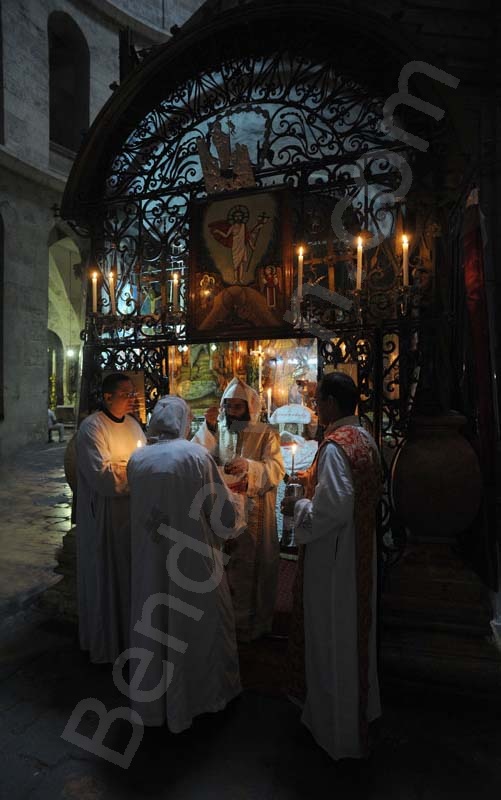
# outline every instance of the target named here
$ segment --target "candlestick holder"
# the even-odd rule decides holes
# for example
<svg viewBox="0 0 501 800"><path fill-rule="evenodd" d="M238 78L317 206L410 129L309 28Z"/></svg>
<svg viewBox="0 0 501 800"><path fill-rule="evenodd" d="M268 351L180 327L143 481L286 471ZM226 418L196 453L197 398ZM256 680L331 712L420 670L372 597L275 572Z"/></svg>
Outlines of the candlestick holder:
<svg viewBox="0 0 501 800"><path fill-rule="evenodd" d="M178 308L174 310L174 305L172 302L167 304L167 306L163 306L161 310L161 315L162 322L166 325L175 327L176 326L184 323L185 317L184 312Z"/></svg>
<svg viewBox="0 0 501 800"><path fill-rule="evenodd" d="M364 318L365 302L364 302L366 298L363 294L361 289L356 289L352 291L353 303L353 309L356 323L361 327L363 326Z"/></svg>
<svg viewBox="0 0 501 800"><path fill-rule="evenodd" d="M302 296L299 296L295 293L292 298L292 304L293 322L292 324L294 329L300 331L304 329L306 321L303 315L303 300Z"/></svg>
<svg viewBox="0 0 501 800"><path fill-rule="evenodd" d="M299 481L295 472L291 469L291 474L285 488L284 495L284 500L296 502L304 496L304 487ZM283 524L281 544L282 548L290 548L295 546L294 525L294 514L283 514Z"/></svg>
<svg viewBox="0 0 501 800"><path fill-rule="evenodd" d="M179 310L175 312L167 307L163 307L156 313L146 315L133 313L127 314L121 313L117 308L114 314L110 309L103 309L98 312L88 312L85 329L81 334L82 340L95 342L104 339L109 343L117 344L122 341L130 342L134 340L138 342L159 337L167 337L175 339L185 336L183 330L186 320L184 311Z"/></svg>
<svg viewBox="0 0 501 800"><path fill-rule="evenodd" d="M266 408L262 408L259 418L261 423L269 424L269 416Z"/></svg>
<svg viewBox="0 0 501 800"><path fill-rule="evenodd" d="M399 314L400 317L406 317L419 308L419 286L415 284L405 284L407 285L400 286L398 290L398 297L397 301Z"/></svg>

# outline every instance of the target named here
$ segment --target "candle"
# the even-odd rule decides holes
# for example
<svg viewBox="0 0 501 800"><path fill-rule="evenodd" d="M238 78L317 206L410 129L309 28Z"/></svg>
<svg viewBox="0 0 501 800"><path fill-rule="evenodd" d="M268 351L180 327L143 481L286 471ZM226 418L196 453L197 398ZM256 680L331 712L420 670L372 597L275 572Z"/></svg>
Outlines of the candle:
<svg viewBox="0 0 501 800"><path fill-rule="evenodd" d="M334 264L329 264L328 267L328 287L331 292L335 291L335 269Z"/></svg>
<svg viewBox="0 0 501 800"><path fill-rule="evenodd" d="M363 244L362 237L358 236L357 255L357 261L356 284L356 290L360 291L362 287L362 280L363 258Z"/></svg>
<svg viewBox="0 0 501 800"><path fill-rule="evenodd" d="M178 310L179 298L179 278L178 273L173 273L173 311L175 314Z"/></svg>
<svg viewBox="0 0 501 800"><path fill-rule="evenodd" d="M272 391L271 387L267 389L267 409L268 419L271 415L271 405Z"/></svg>
<svg viewBox="0 0 501 800"><path fill-rule="evenodd" d="M298 257L298 298L301 299L302 297L303 273L303 247L300 247Z"/></svg>
<svg viewBox="0 0 501 800"><path fill-rule="evenodd" d="M295 456L297 448L297 444L295 442L291 447L292 452L291 469L291 476L295 475L294 474L294 470Z"/></svg>
<svg viewBox="0 0 501 800"><path fill-rule="evenodd" d="M402 268L403 286L409 286L409 243L407 235L402 235L402 251L403 255L402 262Z"/></svg>
<svg viewBox="0 0 501 800"><path fill-rule="evenodd" d="M98 273L94 271L92 275L92 313L97 314L97 283Z"/></svg>
<svg viewBox="0 0 501 800"><path fill-rule="evenodd" d="M141 440L137 440L137 448L139 448L143 446L143 442Z"/></svg>
<svg viewBox="0 0 501 800"><path fill-rule="evenodd" d="M113 272L110 272L109 279L109 288L111 308L111 313L116 316L116 301L115 294L114 277Z"/></svg>

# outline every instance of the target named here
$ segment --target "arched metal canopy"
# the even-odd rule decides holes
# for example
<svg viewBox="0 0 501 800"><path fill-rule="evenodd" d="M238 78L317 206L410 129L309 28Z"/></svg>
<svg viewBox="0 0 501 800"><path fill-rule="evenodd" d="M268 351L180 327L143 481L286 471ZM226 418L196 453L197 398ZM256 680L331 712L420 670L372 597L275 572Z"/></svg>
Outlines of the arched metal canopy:
<svg viewBox="0 0 501 800"><path fill-rule="evenodd" d="M92 259L99 269L101 303L94 293L85 334L84 390L92 396L103 369L127 369L144 373L149 408L169 382L169 351L185 342L230 341L243 329L246 339L305 332L300 304L294 327L276 326L274 288L260 288L261 272L245 284L237 270L233 280L217 265L200 234L206 196L218 191L203 181L199 142L207 144L221 116L231 123L248 105L254 114L258 106L281 106L273 118L291 141L280 148L280 131L258 139L254 196L261 195L254 222L276 219L285 245L259 267L283 279L282 301L289 300L292 286L300 283L298 254L296 275L292 254L304 239L317 263L327 263L329 286L339 264L335 287L350 292L352 254L333 228L331 210L343 198L355 200L361 177L367 179L375 164L371 191L357 209L357 230L380 231L381 214L390 216L379 251L368 258L363 298L358 286L358 304L351 316L339 304L308 301L308 331L322 342L321 355L325 365L355 364L362 395L361 413L370 415L377 440L391 452L401 441L417 384L418 328L407 279L400 278L400 255L387 240L403 233L401 208L407 195L393 179L399 171L395 155L408 145L389 136L381 117L385 100L398 91L401 69L411 61L434 62L395 25L376 13L356 12L335 2L315 0L253 0L238 2L208 0L168 42L152 50L109 99L89 130L68 181L60 215L92 236ZM442 151L432 144L422 161L413 161L412 207L415 263L432 257L438 189L445 184ZM452 151L455 145L428 115L404 108L405 129ZM440 84L416 73L409 90L445 110L448 102L440 96ZM213 321L203 302L205 297L229 300L224 319ZM265 191L286 187L287 202L269 211ZM240 186L222 200L242 209ZM206 224L231 222L229 207ZM254 312L266 304L266 317ZM292 122L284 116L291 108L295 115ZM322 168L327 173L323 185L318 175ZM316 125L317 139L307 131ZM242 319L252 322L238 329Z"/></svg>
<svg viewBox="0 0 501 800"><path fill-rule="evenodd" d="M399 71L409 58L409 47L401 33L376 14L357 15L331 2L306 2L302 0L289 0L286 4L280 0L251 0L237 3L208 0L166 44L155 48L118 88L100 112L85 138L68 180L61 208L61 216L87 229L97 214L104 192L104 182L109 165L127 137L150 110L180 83L220 64L227 58L245 58L247 54L270 53L285 46L298 55L329 59L338 71L358 81L368 92L383 98L397 91ZM436 92L437 87L427 80L427 99Z"/></svg>

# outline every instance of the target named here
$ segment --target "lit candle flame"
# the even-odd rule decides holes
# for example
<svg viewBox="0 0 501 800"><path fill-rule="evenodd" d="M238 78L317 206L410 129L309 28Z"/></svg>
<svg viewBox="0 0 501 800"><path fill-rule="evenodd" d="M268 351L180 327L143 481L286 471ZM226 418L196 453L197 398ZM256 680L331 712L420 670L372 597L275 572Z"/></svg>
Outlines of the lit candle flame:
<svg viewBox="0 0 501 800"><path fill-rule="evenodd" d="M115 288L114 283L115 277L113 271L110 271L109 278L109 289L110 297L111 313L116 316L116 305Z"/></svg>
<svg viewBox="0 0 501 800"><path fill-rule="evenodd" d="M402 235L402 272L403 286L408 286L409 282L409 243L407 235Z"/></svg>
<svg viewBox="0 0 501 800"><path fill-rule="evenodd" d="M179 276L176 271L173 275L173 293L172 298L173 306L173 310L176 314L179 309Z"/></svg>
<svg viewBox="0 0 501 800"><path fill-rule="evenodd" d="M361 236L358 237L357 254L357 260L356 283L356 290L361 292L362 286L363 260L363 240Z"/></svg>
<svg viewBox="0 0 501 800"><path fill-rule="evenodd" d="M300 302L302 298L303 286L303 247L301 246L298 250L298 282L297 297Z"/></svg>
<svg viewBox="0 0 501 800"><path fill-rule="evenodd" d="M98 274L95 270L92 274L92 311L95 315L97 312L97 284Z"/></svg>
<svg viewBox="0 0 501 800"><path fill-rule="evenodd" d="M137 440L137 448L139 448L143 446L143 442L141 440Z"/></svg>

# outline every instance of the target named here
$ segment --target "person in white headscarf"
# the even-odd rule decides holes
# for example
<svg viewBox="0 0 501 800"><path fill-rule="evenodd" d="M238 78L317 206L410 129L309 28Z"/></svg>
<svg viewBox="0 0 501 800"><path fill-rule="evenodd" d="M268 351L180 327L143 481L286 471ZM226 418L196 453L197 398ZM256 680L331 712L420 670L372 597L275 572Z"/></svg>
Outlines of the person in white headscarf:
<svg viewBox="0 0 501 800"><path fill-rule="evenodd" d="M278 436L269 425L258 422L260 411L260 399L257 393L240 379L234 377L222 395L220 407L208 408L204 422L191 441L202 443L213 454L228 476L228 483L234 482L231 489L245 493L247 500L247 530L231 545L231 557L226 569L234 606L238 641L249 641L271 632L278 580L279 550L275 509L277 488L285 473Z"/></svg>
<svg viewBox="0 0 501 800"><path fill-rule="evenodd" d="M219 711L241 691L233 609L223 565L221 546L224 540L238 535L244 527L242 510L235 507L234 498L224 484L214 461L206 449L186 440L192 415L189 406L180 397L166 396L157 401L148 429L149 446L137 449L127 465L131 502L131 619L130 646L142 655L130 685L139 677L137 691L130 689L131 708L138 712L146 726L166 725L171 732L177 733L189 728L194 717L202 713ZM134 652L132 665L137 664Z"/></svg>

